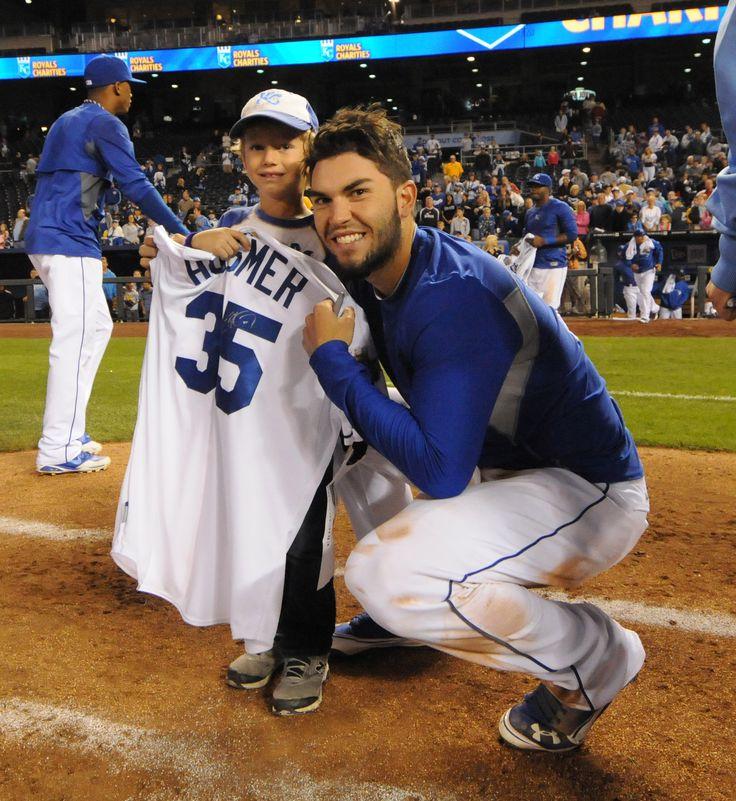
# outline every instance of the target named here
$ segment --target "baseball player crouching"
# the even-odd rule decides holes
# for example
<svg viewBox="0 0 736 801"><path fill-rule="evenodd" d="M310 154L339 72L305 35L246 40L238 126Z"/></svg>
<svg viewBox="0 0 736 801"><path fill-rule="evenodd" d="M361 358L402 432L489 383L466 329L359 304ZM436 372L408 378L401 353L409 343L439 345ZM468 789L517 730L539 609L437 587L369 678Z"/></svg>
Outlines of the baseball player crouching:
<svg viewBox="0 0 736 801"><path fill-rule="evenodd" d="M327 394L369 442L423 492L409 507L362 539L347 560L344 580L367 613L336 629L333 649L352 651L411 640L497 670L524 672L541 680L539 686L500 718L499 731L504 742L522 749L555 752L579 748L595 720L641 670L646 656L639 637L590 603L563 603L530 592L531 586L572 586L609 568L624 558L647 527L648 498L641 460L617 406L581 345L549 307L490 255L439 231L416 228L413 217L416 192L399 127L374 108L366 110L343 109L319 129L307 160L317 231L343 272L357 279L353 294L365 310L382 362L409 408L384 397L372 386L367 370L348 354L353 318L335 315L330 302L319 303L307 318L303 339L311 364Z"/></svg>
<svg viewBox="0 0 736 801"><path fill-rule="evenodd" d="M94 380L113 328L103 289L101 251L97 227L104 214L104 195L113 177L127 196L140 205L144 212L173 232L187 232L140 170L127 130L116 115L127 113L132 101L131 83L145 83L133 78L126 62L113 56L98 56L90 61L83 74L89 97L79 106L63 114L49 130L37 170L37 189L25 239L28 256L47 290L53 319L45 413L36 462L38 473L53 475L102 471L109 466L110 457L97 455L102 448L86 434L86 409Z"/></svg>

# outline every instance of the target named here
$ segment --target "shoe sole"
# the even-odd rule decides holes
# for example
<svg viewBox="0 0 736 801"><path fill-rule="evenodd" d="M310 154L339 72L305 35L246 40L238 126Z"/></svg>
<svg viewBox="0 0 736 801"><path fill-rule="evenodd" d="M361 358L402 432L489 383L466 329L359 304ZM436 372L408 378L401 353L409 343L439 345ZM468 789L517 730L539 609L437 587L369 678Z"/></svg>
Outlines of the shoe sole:
<svg viewBox="0 0 736 801"><path fill-rule="evenodd" d="M97 466L89 468L83 470L79 469L75 470L62 470L58 469L46 470L37 467L36 472L41 475L52 476L74 474L79 474L99 472L106 470L109 466L110 462L101 466Z"/></svg>
<svg viewBox="0 0 736 801"><path fill-rule="evenodd" d="M244 690L251 690L263 688L268 684L273 674L273 672L266 676L255 681L247 682L240 681L229 674L226 679L226 684L232 688Z"/></svg>
<svg viewBox="0 0 736 801"><path fill-rule="evenodd" d="M552 749L546 748L535 741L525 736L512 727L509 721L509 717L511 710L510 708L502 717L499 722L499 735L502 742L518 750L533 751L538 751L556 754L569 752L579 749L582 743L564 748Z"/></svg>
<svg viewBox="0 0 736 801"><path fill-rule="evenodd" d="M304 707L294 708L285 708L281 709L275 706L272 701L271 710L272 714L279 717L294 716L305 714L316 711L322 703L323 694L322 689L329 677L329 664L326 668L324 677L319 689L319 695L314 701Z"/></svg>
<svg viewBox="0 0 736 801"><path fill-rule="evenodd" d="M331 651L337 653L347 656L352 656L371 649L402 647L422 647L424 643L412 640L403 640L399 638L363 640L345 636L333 636Z"/></svg>

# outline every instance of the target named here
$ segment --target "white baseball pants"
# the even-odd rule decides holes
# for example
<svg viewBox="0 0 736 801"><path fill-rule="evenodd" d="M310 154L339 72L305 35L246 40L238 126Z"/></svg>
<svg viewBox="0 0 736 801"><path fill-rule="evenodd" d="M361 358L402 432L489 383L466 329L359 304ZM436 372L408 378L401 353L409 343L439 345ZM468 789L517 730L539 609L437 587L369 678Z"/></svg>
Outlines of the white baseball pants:
<svg viewBox="0 0 736 801"><path fill-rule="evenodd" d="M650 314L654 309L655 303L651 293L655 278L655 270L651 269L642 272L634 272L634 279L639 293L638 302L641 313L641 319L649 320Z"/></svg>
<svg viewBox="0 0 736 801"><path fill-rule="evenodd" d="M682 312L682 308L672 310L667 308L663 306L660 306L659 315L659 319L682 319L683 315Z"/></svg>
<svg viewBox="0 0 736 801"><path fill-rule="evenodd" d="M636 319L637 315L637 301L639 297L639 292L637 286L629 286L627 285L623 287L623 294L627 309L627 317L630 319Z"/></svg>
<svg viewBox="0 0 736 801"><path fill-rule="evenodd" d="M80 439L86 431L86 410L96 373L112 332L113 325L102 287L102 259L56 255L29 255L30 260L47 289L51 311L52 339L49 354L49 368L42 436L38 443L37 467L60 464L74 459L81 451Z"/></svg>
<svg viewBox="0 0 736 801"><path fill-rule="evenodd" d="M562 294L567 274L567 267L546 269L538 268L532 268L527 279L528 286L548 305L558 311L561 301Z"/></svg>
<svg viewBox="0 0 736 801"><path fill-rule="evenodd" d="M625 557L647 527L648 498L644 479L610 485L595 485L560 467L513 472L487 471L480 482L451 499L417 499L398 515L363 538L348 559L345 572L346 585L375 621L400 636L416 639L442 651L497 670L523 672L580 694L582 708L599 708L610 701L641 669L645 656L639 637L590 603L570 603L546 599L528 588L543 586L571 587L613 566Z"/></svg>

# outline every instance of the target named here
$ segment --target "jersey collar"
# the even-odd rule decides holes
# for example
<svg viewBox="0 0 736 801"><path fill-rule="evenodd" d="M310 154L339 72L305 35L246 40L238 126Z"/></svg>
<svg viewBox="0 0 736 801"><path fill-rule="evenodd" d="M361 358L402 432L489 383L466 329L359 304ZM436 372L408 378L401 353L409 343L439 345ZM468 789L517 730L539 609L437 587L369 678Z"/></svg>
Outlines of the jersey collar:
<svg viewBox="0 0 736 801"><path fill-rule="evenodd" d="M278 218L270 215L263 211L259 203L254 210L256 216L263 221L270 224L283 228L298 228L313 227L313 214L309 214L299 218Z"/></svg>

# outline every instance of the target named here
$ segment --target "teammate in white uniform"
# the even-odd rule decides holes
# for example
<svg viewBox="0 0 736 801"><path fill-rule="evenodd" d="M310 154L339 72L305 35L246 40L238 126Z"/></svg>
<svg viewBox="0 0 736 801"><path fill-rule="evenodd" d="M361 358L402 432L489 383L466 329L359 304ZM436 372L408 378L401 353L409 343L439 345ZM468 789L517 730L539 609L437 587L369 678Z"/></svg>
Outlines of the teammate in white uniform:
<svg viewBox="0 0 736 801"><path fill-rule="evenodd" d="M648 500L641 462L618 408L580 344L554 311L488 254L441 232L416 228L412 219L416 193L399 128L380 109L341 111L318 132L308 159L317 231L345 273L360 279L353 291L367 315L379 355L409 409L378 394L364 368L348 353L353 321L335 314L329 301L318 305L308 318L303 339L313 367L328 395L370 444L395 465L424 493L401 513L362 539L347 561L344 580L375 622L362 616L336 631L335 645L385 642L392 632L494 669L527 672L543 681L536 690L502 716L499 729L504 741L523 749L562 751L577 748L598 716L643 667L644 651L639 638L592 604L550 601L528 589L540 585L571 586L623 560L647 526Z"/></svg>
<svg viewBox="0 0 736 801"><path fill-rule="evenodd" d="M283 244L322 261L326 254L303 198L304 180L303 170L304 146L319 124L306 98L280 90L269 90L252 97L242 110L241 118L231 131L231 137L241 139L241 154L247 173L259 191L260 203L251 209L234 208L223 214L217 229L188 235L189 244L214 253L226 260L247 242L238 231L251 230L266 233ZM335 621L335 600L331 574L323 581L323 539L331 524L332 467L328 465L310 507L288 552L281 615L275 649L246 641L246 653L230 665L227 682L236 688L250 689L264 686L278 667L283 663L282 675L273 692L273 710L278 714L295 714L314 710L319 706ZM336 483L359 537L396 514L411 501L411 494L402 475L375 452L370 452ZM290 424L287 413L274 411L273 427ZM150 259L156 251L147 246L140 252ZM329 430L320 434L329 440Z"/></svg>
<svg viewBox="0 0 736 801"><path fill-rule="evenodd" d="M84 71L88 97L83 104L63 114L49 130L37 170L37 185L32 214L24 240L31 261L48 291L52 317L52 340L49 355L49 371L43 427L36 461L38 472L49 475L103 471L110 463L109 457L96 455L102 447L86 434L86 409L96 373L113 329L102 286L102 266L98 227L104 211L104 194L113 176L127 197L140 205L144 212L173 232L187 232L139 168L127 130L116 115L127 113L132 101L131 83L145 83L133 78L125 61L111 56L100 56L91 60Z"/></svg>

